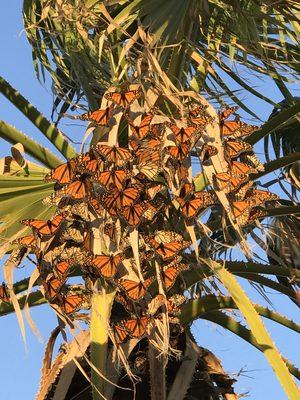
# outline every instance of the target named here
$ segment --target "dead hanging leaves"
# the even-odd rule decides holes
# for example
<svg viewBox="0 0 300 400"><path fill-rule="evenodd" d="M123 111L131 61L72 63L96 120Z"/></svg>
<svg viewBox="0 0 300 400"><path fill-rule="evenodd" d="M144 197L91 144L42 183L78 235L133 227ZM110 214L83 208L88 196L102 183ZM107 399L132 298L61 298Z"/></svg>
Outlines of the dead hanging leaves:
<svg viewBox="0 0 300 400"><path fill-rule="evenodd" d="M199 240L211 232L207 229L198 230L201 214L218 208L226 223L228 217L239 229L263 215L266 202L276 200L276 196L264 191L253 188L253 177L262 168L258 161L254 162L253 148L242 140L257 127L242 123L238 117L232 118L237 109L226 109L212 115L211 107L201 103L188 93L172 95L172 99L155 87L156 96L150 93L151 101L162 100L167 104L177 96L176 104L181 100L180 110L164 114L162 110L149 106L146 90L138 85L128 86L125 90L111 89L104 95L100 109L83 115L78 118L91 121L97 126L108 127L108 140L96 143L89 151L69 160L48 173L45 180L55 182L55 191L44 202L55 206L57 210L52 219L46 221L29 219L22 222L32 229L32 234L16 241L22 255L29 251L36 255L40 284L47 300L67 322L80 317L82 312L89 309L91 292L94 282L117 290L115 306L121 310L119 314L113 312L110 329L116 346L130 338L154 337L153 330L170 333L181 330L179 321L180 305L185 299L182 295L182 272L190 267L185 255L197 257ZM208 190L196 191L193 181L194 172L192 166L196 159L209 181ZM75 269L83 277L83 285L74 288L69 279ZM9 301L4 285L0 294L2 301ZM121 124L128 126L128 134L121 136ZM95 253L95 234L100 245ZM214 135L214 126L219 131Z"/></svg>

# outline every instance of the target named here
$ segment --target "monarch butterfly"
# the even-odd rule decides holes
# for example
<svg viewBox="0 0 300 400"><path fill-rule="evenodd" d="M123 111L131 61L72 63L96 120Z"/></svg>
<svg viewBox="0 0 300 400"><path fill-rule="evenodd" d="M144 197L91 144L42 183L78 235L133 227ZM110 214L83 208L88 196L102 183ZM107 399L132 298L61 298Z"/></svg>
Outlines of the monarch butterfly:
<svg viewBox="0 0 300 400"><path fill-rule="evenodd" d="M61 308L64 314L68 315L73 313L77 311L85 300L84 296L80 294L73 294L71 295L63 296L59 304L60 308Z"/></svg>
<svg viewBox="0 0 300 400"><path fill-rule="evenodd" d="M176 201L177 200L179 204L184 217L191 219L197 216L198 213L201 209L206 208L216 203L216 200L212 193L207 192L203 191L204 192L195 192L194 196L195 197L188 200L185 200L179 197L176 197Z"/></svg>
<svg viewBox="0 0 300 400"><path fill-rule="evenodd" d="M108 190L113 187L115 187L120 190L121 190L123 186L126 181L130 176L129 172L122 169L113 169L109 171L100 172L93 177L93 180L97 182L103 186Z"/></svg>
<svg viewBox="0 0 300 400"><path fill-rule="evenodd" d="M116 242L117 232L117 230L115 224L110 223L106 223L108 224L105 224L103 233L109 237L111 241Z"/></svg>
<svg viewBox="0 0 300 400"><path fill-rule="evenodd" d="M164 148L171 157L172 158L181 163L181 161L182 163L189 154L190 150L190 141L186 141L186 142L179 144L176 146L168 146Z"/></svg>
<svg viewBox="0 0 300 400"><path fill-rule="evenodd" d="M229 163L230 172L232 175L237 176L244 175L248 175L253 173L257 173L257 170L254 168L244 163L236 161L232 161L230 165Z"/></svg>
<svg viewBox="0 0 300 400"><path fill-rule="evenodd" d="M235 121L221 121L220 124L221 130L221 134L223 137L227 137L231 136L235 138L238 138L250 135L252 133L258 129L258 126L250 125L249 125L238 120L233 120Z"/></svg>
<svg viewBox="0 0 300 400"><path fill-rule="evenodd" d="M162 136L164 132L164 130L167 125L167 123L165 122L162 123L152 124L151 129L151 134L154 139L161 139Z"/></svg>
<svg viewBox="0 0 300 400"><path fill-rule="evenodd" d="M148 313L152 315L153 315L157 312L159 308L166 304L166 299L165 295L161 294L157 294L153 299L152 298L148 305Z"/></svg>
<svg viewBox="0 0 300 400"><path fill-rule="evenodd" d="M78 156L78 164L79 162L78 170L84 173L87 173L92 175L96 173L97 172L99 168L104 166L104 163L100 160L96 158L93 152L93 150L90 150L89 152L82 154Z"/></svg>
<svg viewBox="0 0 300 400"><path fill-rule="evenodd" d="M102 215L102 214L104 211L104 209L97 198L93 198L89 199L89 204L92 208L98 215Z"/></svg>
<svg viewBox="0 0 300 400"><path fill-rule="evenodd" d="M147 207L144 213L143 217L149 221L152 221L160 209L162 208L163 204L162 202L153 202L153 204L149 203L147 203Z"/></svg>
<svg viewBox="0 0 300 400"><path fill-rule="evenodd" d="M7 290L7 285L6 287L5 283L1 283L3 284L0 287L0 300L3 302L10 302L10 298L9 294Z"/></svg>
<svg viewBox="0 0 300 400"><path fill-rule="evenodd" d="M88 178L84 177L81 178L81 179L74 181L66 186L60 191L63 195L72 197L74 199L78 200L85 199L93 194L93 186L91 182Z"/></svg>
<svg viewBox="0 0 300 400"><path fill-rule="evenodd" d="M150 277L143 282L139 281L139 282L126 279L120 279L118 283L121 288L125 291L126 296L130 298L132 300L137 302L138 301L143 297L144 297L148 288L153 282L154 281L154 277Z"/></svg>
<svg viewBox="0 0 300 400"><path fill-rule="evenodd" d="M160 243L164 242L168 243L174 241L182 241L183 239L183 237L179 234L176 232L172 231L168 231L160 230L161 231L156 231L154 237L156 241Z"/></svg>
<svg viewBox="0 0 300 400"><path fill-rule="evenodd" d="M253 147L249 144L243 141L239 140L226 139L225 141L224 139L224 147L226 156L231 159L239 157L242 153L253 152Z"/></svg>
<svg viewBox="0 0 300 400"><path fill-rule="evenodd" d="M245 163L254 168L258 172L263 172L265 169L264 164L262 164L255 154L249 153L248 155L247 153L241 155L241 161Z"/></svg>
<svg viewBox="0 0 300 400"><path fill-rule="evenodd" d="M131 313L135 312L134 311L134 308L132 304L131 300L128 299L120 293L116 293L114 300L120 304L125 308L125 310Z"/></svg>
<svg viewBox="0 0 300 400"><path fill-rule="evenodd" d="M152 120L154 115L151 113L147 113L143 118L139 126L135 126L129 119L129 125L133 136L139 140L144 138L150 131L151 127L150 128L151 120Z"/></svg>
<svg viewBox="0 0 300 400"><path fill-rule="evenodd" d="M51 181L55 181L63 185L68 183L72 181L75 177L76 169L78 165L76 161L76 158L71 159L65 163L60 165L54 169L49 172L44 178L45 182Z"/></svg>
<svg viewBox="0 0 300 400"><path fill-rule="evenodd" d="M219 112L219 119L223 121L224 120L229 118L229 116L230 116L237 111L239 107L237 106L232 106L234 107L230 107L224 110Z"/></svg>
<svg viewBox="0 0 300 400"><path fill-rule="evenodd" d="M209 119L207 114L205 110L206 108L206 106L200 106L190 111L189 110L189 115L188 122L199 127L200 126L203 128L208 123Z"/></svg>
<svg viewBox="0 0 300 400"><path fill-rule="evenodd" d="M92 260L92 264L99 273L101 275L105 278L113 278L116 274L118 272L118 268L122 260L122 256L119 254L115 254L117 255L99 255L95 256Z"/></svg>
<svg viewBox="0 0 300 400"><path fill-rule="evenodd" d="M69 268L70 270L71 263L65 261L61 261L61 262L56 263L53 268L54 272L57 276L60 281L64 279L68 274Z"/></svg>
<svg viewBox="0 0 300 400"><path fill-rule="evenodd" d="M49 274L45 280L42 283L44 287L46 298L51 302L60 294L61 288L62 288L64 284L66 279L60 279L56 278L53 274Z"/></svg>
<svg viewBox="0 0 300 400"><path fill-rule="evenodd" d="M35 236L33 235L26 235L26 236L19 238L13 241L13 245L15 243L28 248L33 248L37 246L37 240Z"/></svg>
<svg viewBox="0 0 300 400"><path fill-rule="evenodd" d="M196 132L198 132L196 127L191 126L186 128L180 128L175 124L168 124L169 127L175 136L177 142L182 143L189 141L194 136Z"/></svg>
<svg viewBox="0 0 300 400"><path fill-rule="evenodd" d="M150 164L156 166L154 167L158 169L161 158L160 151L159 149L146 149L140 148L136 153L136 154L138 161L138 167L141 168L145 167Z"/></svg>
<svg viewBox="0 0 300 400"><path fill-rule="evenodd" d="M74 203L74 204L66 206L64 209L67 213L69 211L73 217L78 217L83 220L86 221L90 221L90 213L88 208L88 204L85 202L78 202Z"/></svg>
<svg viewBox="0 0 300 400"><path fill-rule="evenodd" d="M128 107L138 98L140 94L140 90L138 89L136 90L129 90L125 92L113 92L107 93L103 96L108 100L111 101L124 108Z"/></svg>
<svg viewBox="0 0 300 400"><path fill-rule="evenodd" d="M108 126L110 120L112 115L113 107L112 108L111 106L104 109L100 109L77 116L74 117L75 119L86 120L94 122L98 125L103 126Z"/></svg>
<svg viewBox="0 0 300 400"><path fill-rule="evenodd" d="M253 207L255 208L251 209L247 223L252 223L258 219L260 219L266 217L268 214L266 210L261 209L258 207Z"/></svg>
<svg viewBox="0 0 300 400"><path fill-rule="evenodd" d="M246 224L248 221L250 215L251 209L250 202L248 201L237 201L231 203L232 212L235 219L238 224L242 226Z"/></svg>
<svg viewBox="0 0 300 400"><path fill-rule="evenodd" d="M246 199L250 201L251 201L252 204L256 206L260 205L264 205L265 202L278 200L279 196L270 192L258 189L249 189L246 195Z"/></svg>
<svg viewBox="0 0 300 400"><path fill-rule="evenodd" d="M149 199L152 200L157 196L157 194L161 192L165 187L163 184L157 183L150 183L146 185L146 193Z"/></svg>
<svg viewBox="0 0 300 400"><path fill-rule="evenodd" d="M165 304L168 313L174 315L179 315L181 310L179 306L184 303L186 299L185 298L184 296L176 295L173 296L168 299L163 295L162 294L158 294L148 305L148 312L152 315L154 315L159 309L161 307Z"/></svg>
<svg viewBox="0 0 300 400"><path fill-rule="evenodd" d="M87 264L90 260L90 254L82 244L76 246L72 244L73 245L69 245L62 247L60 245L57 249L57 256L58 256L63 260L68 262L70 260L76 260L76 264L83 265L83 264Z"/></svg>
<svg viewBox="0 0 300 400"><path fill-rule="evenodd" d="M113 329L114 337L116 344L118 345L124 342L125 340L128 336L128 331L122 326L118 324L115 324Z"/></svg>
<svg viewBox="0 0 300 400"><path fill-rule="evenodd" d="M216 186L218 190L222 190L227 193L232 192L238 190L241 185L249 180L249 176L247 175L232 176L230 173L225 172L223 173L219 173L214 175L214 179Z"/></svg>
<svg viewBox="0 0 300 400"><path fill-rule="evenodd" d="M140 173L141 173L145 176L150 180L154 181L162 171L162 168L157 161L151 160L153 161L145 162L140 162L137 167Z"/></svg>
<svg viewBox="0 0 300 400"><path fill-rule="evenodd" d="M83 234L82 229L79 229L77 224L76 228L75 226L70 226L66 229L64 231L61 236L62 241L66 241L70 240L76 243L82 243L83 241Z"/></svg>
<svg viewBox="0 0 300 400"><path fill-rule="evenodd" d="M205 143L202 147L201 149L200 156L200 160L203 165L209 165L209 164L211 157L217 154L218 154L218 150L215 146L209 145Z"/></svg>
<svg viewBox="0 0 300 400"><path fill-rule="evenodd" d="M59 214L51 220L43 221L45 220L29 219L21 221L22 224L32 227L40 236L50 236L55 234L58 229L65 218L64 215Z"/></svg>
<svg viewBox="0 0 300 400"><path fill-rule="evenodd" d="M100 199L103 203L104 207L110 212L111 209L120 209L126 206L129 206L133 204L138 198L140 194L140 190L136 188L132 187L127 188L122 190L118 190L117 188L112 189L109 193L103 195Z"/></svg>
<svg viewBox="0 0 300 400"><path fill-rule="evenodd" d="M182 186L179 193L179 197L184 199L186 197L194 193L195 189L194 183L188 182L187 182L182 185Z"/></svg>
<svg viewBox="0 0 300 400"><path fill-rule="evenodd" d="M121 323L122 327L127 331L130 337L135 338L140 338L145 335L148 324L149 324L150 318L149 316L140 316L142 317L121 321Z"/></svg>
<svg viewBox="0 0 300 400"><path fill-rule="evenodd" d="M122 207L119 213L120 216L124 219L127 224L128 225L132 227L137 227L140 223L145 212L147 208L146 203L138 203L136 204L130 204L132 205Z"/></svg>
<svg viewBox="0 0 300 400"><path fill-rule="evenodd" d="M237 191L234 192L234 199L240 201L244 199L246 195L249 190L253 185L255 183L252 181L250 181L243 184L239 187Z"/></svg>
<svg viewBox="0 0 300 400"><path fill-rule="evenodd" d="M180 273L188 268L185 264L177 264L169 266L168 266L161 271L162 281L166 291L170 290L173 286L174 285L177 278Z"/></svg>
<svg viewBox="0 0 300 400"><path fill-rule="evenodd" d="M133 160L133 156L130 150L123 148L115 146L112 146L99 144L95 146L95 148L96 152L103 156L106 161L117 166L122 166L129 162Z"/></svg>
<svg viewBox="0 0 300 400"><path fill-rule="evenodd" d="M162 239L158 238L156 234L155 236L147 239L150 246L158 256L160 256L164 261L174 257L175 256L180 252L186 248L190 246L190 242L176 239L176 238L170 240L169 233L175 233L173 232L165 232L166 236L161 234L163 233L159 234L163 236ZM165 240L165 242L163 241L161 240Z"/></svg>

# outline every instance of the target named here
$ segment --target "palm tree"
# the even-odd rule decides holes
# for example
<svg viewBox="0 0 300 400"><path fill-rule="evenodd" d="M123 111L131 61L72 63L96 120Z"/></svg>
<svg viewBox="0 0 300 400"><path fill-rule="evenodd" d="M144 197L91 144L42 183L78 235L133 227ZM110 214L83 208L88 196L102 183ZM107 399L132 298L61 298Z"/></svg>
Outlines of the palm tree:
<svg viewBox="0 0 300 400"><path fill-rule="evenodd" d="M177 225L167 222L165 211L160 210L151 230L176 230L193 243L194 251L181 254L191 268L179 274L185 284L177 280L171 293L187 295L176 324L161 324L165 330L171 329L169 344L181 358L175 359L159 345L162 356L158 358L159 351L148 338L131 338L119 346L112 346L113 337L108 326L111 321L124 320L124 309L115 302L116 288L104 279L94 279L78 262L71 274L84 277L85 287L76 285L72 290L91 299L90 336L83 331L59 354L50 369L53 345L58 335L69 321L60 317L60 329L55 330L48 343L43 370L43 378L39 398L103 398L134 398L130 389L135 388L137 397L145 398L145 393L152 399L176 398L205 399L235 399L232 382L212 353L196 346L188 325L197 318L210 320L242 337L265 354L290 399L296 399L298 395L296 386L289 372L299 379L300 372L280 355L261 321L261 315L297 331L300 327L281 315L251 302L234 277L241 276L262 288L272 288L296 301L298 296L293 288L299 273L293 236L285 245L289 251L279 251L281 245L273 241L263 247L271 264L260 264L249 252L244 238L251 234L262 245L262 239L253 223L236 219L230 211L233 199L218 188L212 176L216 173L228 173L223 144L220 140L219 116L211 105L224 107L228 101L239 106L254 118L255 114L242 98L245 91L272 105L278 112L260 128L247 137L242 143L255 144L261 139L277 134L276 151L283 149L283 156L273 161L267 160L263 170L251 154L256 173L247 177L251 182L276 170L287 168L292 177L293 187L297 187L299 152L290 152L294 145L290 139L291 126L298 125L299 102L289 92L287 83L298 71L299 48L299 7L295 1L276 2L242 1L175 1L139 0L118 2L75 1L24 1L24 22L39 75L46 70L51 74L56 98L53 107L58 116L55 126L48 121L2 78L0 82L1 92L33 122L67 160L77 157L76 150L56 126L63 116L84 106L89 110L96 110L111 90L123 90L130 83L142 88L142 100L154 106L158 124L166 117L170 125L172 118L180 119L192 104L204 104L200 117L206 120L207 144L217 146L217 153L207 159L200 156L203 171L194 178L196 194L209 186L216 191L217 199L229 211L220 218L220 205L213 209L205 225L190 224L179 213L178 203L171 211L178 219ZM21 235L19 221L25 219L49 219L55 210L41 202L44 198L62 189L42 179L61 162L56 156L5 122L1 122L1 136L13 144L13 158L6 158L1 178L2 255L12 250L11 242ZM21 294L29 287L47 281L47 276L34 277L13 284L9 274L21 256L17 248L5 266L8 296L4 285L0 314L16 311L22 325L20 310L24 305L34 306L50 300L45 291L36 290L27 297ZM259 218L274 217L273 227L285 217L296 236L299 208L294 198L271 203ZM246 76L270 78L285 97L285 109L250 85ZM119 146L129 149L127 114L122 112L117 124ZM99 141L111 144L110 127L94 125L90 144L96 146ZM245 254L245 262L231 262L226 249L240 244ZM249 330L223 311L225 309L239 309L248 324ZM133 230L131 245L134 261L138 262L137 228ZM123 369L115 370L113 362L115 348L122 361ZM101 253L101 236L96 240L94 235L93 255ZM23 149L40 163L27 162ZM144 308L144 299L138 299L134 307ZM279 282L266 278L265 274L279 276ZM21 201L28 206L19 211L15 206ZM141 380L132 386L132 372ZM228 296L220 295L221 286L227 291ZM158 290L149 288L154 298ZM199 149L196 142L191 155ZM275 237L270 226L270 240ZM162 311L162 320L169 314Z"/></svg>

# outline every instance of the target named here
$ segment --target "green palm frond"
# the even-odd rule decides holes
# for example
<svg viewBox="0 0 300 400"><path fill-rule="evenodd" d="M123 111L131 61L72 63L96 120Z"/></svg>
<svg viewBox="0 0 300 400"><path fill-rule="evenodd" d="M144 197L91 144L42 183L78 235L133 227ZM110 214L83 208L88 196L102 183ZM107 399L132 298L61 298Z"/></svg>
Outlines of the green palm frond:
<svg viewBox="0 0 300 400"><path fill-rule="evenodd" d="M74 6L70 0L62 7L55 2L24 0L24 19L28 38L33 48L33 55L36 68L49 70L54 82L56 93L62 100L69 104L71 99L66 94L72 89L79 99L83 96L87 99L91 108L96 108L102 90L112 82L117 82L130 76L131 60L143 52L143 41L140 35L139 26L152 36L151 46L156 48L156 54L162 68L178 87L192 88L203 91L206 85L209 89L219 85L234 102L238 102L247 111L247 106L238 96L234 96L234 85L225 85L226 74L230 76L241 89L269 102L275 104L258 90L252 90L243 77L247 73L271 77L280 88L289 102L291 98L283 83L299 72L299 61L300 57L299 44L299 7L296 2L288 1L279 5L275 2L262 3L252 0L243 1L215 0L200 1L190 0L170 0L166 2L155 0L140 0L116 2L100 2L86 1ZM124 54L124 47L125 42L128 47ZM118 57L123 54L122 63ZM211 93L218 101L218 95ZM221 74L216 74L218 68Z"/></svg>

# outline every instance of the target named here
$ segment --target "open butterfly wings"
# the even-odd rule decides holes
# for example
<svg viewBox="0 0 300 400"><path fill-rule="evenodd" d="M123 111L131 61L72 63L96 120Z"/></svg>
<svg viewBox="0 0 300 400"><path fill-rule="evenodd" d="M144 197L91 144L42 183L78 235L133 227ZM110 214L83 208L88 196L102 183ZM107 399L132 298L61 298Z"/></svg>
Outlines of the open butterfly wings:
<svg viewBox="0 0 300 400"><path fill-rule="evenodd" d="M98 272L99 274L105 278L109 278L110 279L114 278L118 271L118 268L122 260L122 256L119 254L115 255L98 255L93 258L91 262L94 267Z"/></svg>
<svg viewBox="0 0 300 400"><path fill-rule="evenodd" d="M58 215L51 220L44 221L44 220L29 219L21 221L23 224L31 227L36 231L38 235L42 236L51 236L55 234L59 228L65 217L62 215Z"/></svg>
<svg viewBox="0 0 300 400"><path fill-rule="evenodd" d="M112 115L113 107L110 106L104 109L99 109L95 111L89 112L79 116L73 117L76 119L91 121L95 123L100 126L108 126L110 120Z"/></svg>
<svg viewBox="0 0 300 400"><path fill-rule="evenodd" d="M143 282L139 281L134 281L126 279L120 279L119 282L119 286L125 293L127 297L134 301L138 301L143 297L144 297L146 293L149 286L154 282L154 278L150 277Z"/></svg>
<svg viewBox="0 0 300 400"><path fill-rule="evenodd" d="M138 88L137 90L131 90L120 92L110 92L105 94L105 98L115 104L124 108L127 108L140 96L141 92Z"/></svg>

